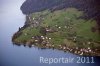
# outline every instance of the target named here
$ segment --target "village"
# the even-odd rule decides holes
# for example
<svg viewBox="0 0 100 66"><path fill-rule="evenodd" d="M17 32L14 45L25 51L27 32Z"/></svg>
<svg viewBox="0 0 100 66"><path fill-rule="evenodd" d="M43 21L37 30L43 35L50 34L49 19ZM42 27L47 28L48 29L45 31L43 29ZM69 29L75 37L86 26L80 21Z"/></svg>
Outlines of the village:
<svg viewBox="0 0 100 66"><path fill-rule="evenodd" d="M55 49L62 50L65 52L69 52L79 55L84 55L89 56L87 55L96 56L94 55L100 56L100 51L99 47L100 47L99 42L95 42L94 40L85 38L81 36L79 36L78 37L77 32L76 30L80 29L76 27L78 26L77 24L81 25L82 24L80 23L85 24L84 21L85 21L84 19L82 23L82 20L82 19L77 20L77 18L83 13L80 13L79 11L79 14L75 13L72 11L70 12L71 9L69 8L70 9L65 11L67 12L64 12L65 10L60 11L52 13L48 11L45 11L41 13L41 12L34 14L34 13L30 15L27 15L26 17L26 21L25 25L27 25L27 27L23 28L23 27L19 29L20 30L16 33L14 34L17 34L13 36L13 40L15 44L21 44L25 43L23 44L29 46L33 47L31 46L36 46L42 49L49 48ZM78 11L77 10L72 8L75 12L78 12ZM17 36L16 36L19 32L21 34ZM97 47L93 47L96 45L94 44L98 45ZM75 21L76 20L76 23L74 23ZM72 16L75 15L75 17ZM80 21L81 21L81 22L77 22ZM74 18L75 20L73 20ZM65 13L62 13L63 12ZM61 14L58 14L59 13ZM80 27L81 29L81 26Z"/></svg>

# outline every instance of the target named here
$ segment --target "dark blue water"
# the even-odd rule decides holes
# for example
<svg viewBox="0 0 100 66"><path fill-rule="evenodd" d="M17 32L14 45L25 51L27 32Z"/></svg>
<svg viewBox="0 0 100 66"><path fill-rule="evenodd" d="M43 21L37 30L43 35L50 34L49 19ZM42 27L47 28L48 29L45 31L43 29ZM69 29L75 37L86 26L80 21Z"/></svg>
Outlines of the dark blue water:
<svg viewBox="0 0 100 66"><path fill-rule="evenodd" d="M40 57L54 58L58 58L65 57L65 58L70 57L74 58L79 57L70 53L66 53L62 51L50 49L39 49L36 47L28 48L30 47L19 46L13 45L11 41L12 35L17 31L19 27L23 26L25 21L25 14L24 16L20 10L20 7L24 1L25 0L0 0L0 66L82 66L86 65L84 66L90 66L88 65L94 66L94 64L79 64L75 62L77 61L75 61L72 63L61 63L55 64L57 63L51 64L46 63L48 64L46 64L40 63ZM96 64L95 66L97 66Z"/></svg>

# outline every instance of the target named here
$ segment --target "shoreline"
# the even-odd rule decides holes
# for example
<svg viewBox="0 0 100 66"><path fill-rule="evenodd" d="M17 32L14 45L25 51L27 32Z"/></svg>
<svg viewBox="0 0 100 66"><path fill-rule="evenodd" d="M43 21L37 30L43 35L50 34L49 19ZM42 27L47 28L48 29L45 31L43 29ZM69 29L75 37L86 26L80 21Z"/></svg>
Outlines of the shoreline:
<svg viewBox="0 0 100 66"><path fill-rule="evenodd" d="M85 56L100 56L99 52L98 54L99 50L95 49L96 50L93 50L89 48L88 49L86 48L72 47L68 47L65 45L60 45L56 46L51 44L41 44L35 43L33 44L28 42L24 43L13 41L13 44L17 45L21 46L20 45L32 47L36 47L35 46L41 49L54 49L52 50L56 49L59 50L66 52L72 53L76 55Z"/></svg>
<svg viewBox="0 0 100 66"><path fill-rule="evenodd" d="M40 12L35 14L35 13L33 18L33 15L31 14L31 15L26 15L26 21L23 27L19 28L19 30L14 34L12 38L12 42L13 42L13 44L16 44L16 45L27 45L31 47L31 46L36 46L38 47L41 48L41 49L44 48L45 49L45 48L58 49L58 50L61 50L65 52L67 52L67 51L71 53L76 54L76 55L82 55L82 56L100 56L100 52L98 48L91 46L97 44L98 45L99 43L95 43L95 42L88 40L87 39L83 41L83 38L82 37L79 37L74 34L73 35L69 35L73 37L69 37L69 39L67 37L65 38L65 37L59 36L60 34L59 33L61 33L61 29L63 29L61 28L63 25L60 27L59 26L55 25L55 27L54 28L51 28L51 27L44 27L44 28L40 29L40 24L41 24L41 22L43 19L45 19L44 17L48 16L48 14L52 14L57 12L49 13L49 11ZM17 38L20 37L20 35L23 35L23 31L25 32L26 30L23 29L27 29L28 31L30 31L34 29L34 31L37 31L37 33L34 32L35 35L37 36L31 36L31 38L26 40L22 41L20 39L19 40L15 38ZM54 36L52 36L53 34L51 34L51 36L47 36L46 33L54 33L54 32L57 33L58 38L60 38L60 39L62 38L63 40L65 40L65 43L62 44L62 43L60 43L58 42L59 44L55 44L53 42L50 41L53 40L52 38L56 38L56 37L54 37L56 35L54 34ZM67 28L67 26L64 26L64 29L66 29L70 31L71 28L73 28L73 27L69 27ZM28 35L31 35L26 32L26 33L24 33L24 36L28 36ZM61 12L68 11L71 10L71 8L69 10L61 10ZM41 35L40 33L38 33L39 30L42 32L43 35ZM76 12L79 12L75 9L72 8L72 10L75 10ZM76 42L78 42L79 41L80 44L78 45ZM84 46L84 43L86 44L86 47ZM60 13L60 11L58 11L58 13ZM53 29L56 28L54 31ZM78 40L79 39L81 38L81 40ZM80 43L81 40L82 40L82 42ZM42 15L41 13L43 13ZM39 15L37 16L37 14ZM36 18L34 18L36 16ZM68 19L70 21L70 19ZM86 41L85 43L84 41ZM79 45L80 47L78 47ZM91 47L93 47L92 49ZM77 15L77 14L75 13ZM69 45L69 44L71 44ZM62 13L61 14L62 14ZM81 13L80 13L81 14ZM40 14L40 15L39 14ZM54 15L55 16L55 15ZM52 17L51 17L52 18ZM63 22L62 22L63 23ZM69 23L69 22L68 22ZM73 23L73 22L72 22ZM70 25L71 26L71 25ZM32 32L33 33L33 32ZM70 32L69 32L70 33ZM37 33L38 33L38 34ZM63 34L63 33L62 33ZM51 36L52 36L52 37ZM76 40L77 39L77 40ZM78 41L77 41L78 40ZM76 44L77 44L77 45ZM82 44L82 45L81 45Z"/></svg>
<svg viewBox="0 0 100 66"><path fill-rule="evenodd" d="M48 45L43 46L43 45L39 45L39 44L23 44L23 43L15 43L14 41L13 44L20 46L20 45L23 45L23 46L29 46L29 47L37 47L41 49L53 49L54 50L54 49L60 50L66 52L72 53L76 55L80 55L80 56L100 56L100 54L99 53L95 53L98 52L98 50L93 51L93 50L90 49L85 49L85 48L78 48L78 47L74 48L72 47L72 48L70 47L61 46L60 44L59 46L54 46L54 45L48 46ZM91 52L92 51L92 52Z"/></svg>

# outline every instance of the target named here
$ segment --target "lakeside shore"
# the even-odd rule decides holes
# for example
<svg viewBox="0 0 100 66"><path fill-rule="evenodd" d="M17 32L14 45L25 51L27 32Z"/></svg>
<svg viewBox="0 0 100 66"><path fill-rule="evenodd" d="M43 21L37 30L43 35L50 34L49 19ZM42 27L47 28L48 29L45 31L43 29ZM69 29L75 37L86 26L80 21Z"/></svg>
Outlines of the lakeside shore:
<svg viewBox="0 0 100 66"><path fill-rule="evenodd" d="M66 35L67 33L64 35L63 34L65 30L63 30L63 29L67 29L67 31L69 31L70 34L74 28L72 24L69 24L69 26L64 25L58 26L56 23L54 29L52 25L51 27L48 26L49 24L45 26L43 23L42 27L43 27L42 29L40 23L46 19L44 18L48 16L48 14L53 14L51 13L50 13L47 11L44 12L43 13L42 11L42 15L33 14L29 15L26 16L26 21L24 26L20 28L19 28L18 32L15 33L12 38L13 43L19 45L35 46L39 47L40 48L50 48L54 49L63 50L64 52L68 52L66 51L73 53L77 55L92 56L100 56L99 42L95 42L91 40L85 40L82 38L81 38L74 34L74 31L73 34L75 35L71 35L69 38L69 36L67 37ZM32 33L33 33L31 37L27 39L25 39L25 37L20 39L16 39L18 38L22 35L24 36L28 36L32 34L30 33L25 32L28 31L32 31ZM98 47L94 47L95 44L99 46ZM49 37L49 35L51 32L52 34ZM50 15L49 20L50 18L51 17L52 19L53 15L52 17ZM75 10L77 13L77 10L73 9L72 10ZM61 29L63 26L64 28L61 30ZM55 19L59 19L58 17ZM40 29L40 33L38 32ZM62 37L63 35L65 37ZM40 14L41 14L41 13L37 13ZM66 22L69 23L70 23L70 22ZM57 37L57 41L56 38L56 37ZM81 39L83 40L78 40ZM72 9L68 9L70 10ZM62 10L61 12L63 12ZM57 13L56 11L55 13ZM60 13L59 11L58 13ZM66 20L68 21L68 19ZM58 36L54 36L56 35ZM61 34L62 36L60 36ZM41 33L43 34L40 34ZM23 40L24 39L26 40ZM65 42L62 42L63 41Z"/></svg>

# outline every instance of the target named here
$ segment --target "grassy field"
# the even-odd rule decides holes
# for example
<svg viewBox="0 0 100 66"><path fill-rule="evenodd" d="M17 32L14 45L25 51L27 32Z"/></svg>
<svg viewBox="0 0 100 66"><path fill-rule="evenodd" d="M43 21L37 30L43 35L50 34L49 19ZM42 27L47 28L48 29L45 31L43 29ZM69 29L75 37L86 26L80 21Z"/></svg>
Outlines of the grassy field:
<svg viewBox="0 0 100 66"><path fill-rule="evenodd" d="M77 9L73 8L68 8L66 9L59 10L52 12L51 12L48 10L43 11L41 12L37 12L30 15L31 17L31 22L33 21L34 23L34 20L37 20L38 23L40 21L36 19L38 19L41 18L42 20L39 26L37 27L32 26L34 27L32 27L30 26L21 31L22 33L22 34L14 40L17 42L18 42L18 41L22 43L25 42L23 43L30 41L28 40L32 40L32 37L37 36L43 36L48 37L51 39L47 41L49 42L49 43L55 45L55 46L63 44L65 44L70 47L80 47L89 48L87 47L95 48L99 47L100 49L100 45L97 43L94 42L100 42L100 37L99 39L100 35L99 36L98 31L93 32L92 29L94 27L96 27L96 21L92 19L86 19L80 18L85 15L82 11L78 11ZM49 30L53 31L51 32L46 32L46 27ZM43 30L41 30L41 27L45 29ZM47 34L42 34L45 33ZM88 43L91 42L90 44ZM48 40L44 40L46 41Z"/></svg>

